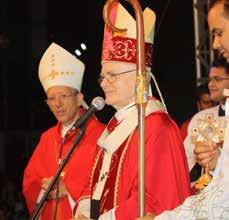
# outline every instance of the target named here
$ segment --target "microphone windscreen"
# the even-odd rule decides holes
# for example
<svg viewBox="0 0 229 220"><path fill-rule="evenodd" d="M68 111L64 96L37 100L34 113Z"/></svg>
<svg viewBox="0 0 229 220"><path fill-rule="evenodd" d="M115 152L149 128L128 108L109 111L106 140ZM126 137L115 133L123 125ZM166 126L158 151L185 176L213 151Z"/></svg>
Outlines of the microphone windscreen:
<svg viewBox="0 0 229 220"><path fill-rule="evenodd" d="M92 100L92 105L97 109L95 110L99 111L103 109L105 105L105 100L101 97L96 97Z"/></svg>

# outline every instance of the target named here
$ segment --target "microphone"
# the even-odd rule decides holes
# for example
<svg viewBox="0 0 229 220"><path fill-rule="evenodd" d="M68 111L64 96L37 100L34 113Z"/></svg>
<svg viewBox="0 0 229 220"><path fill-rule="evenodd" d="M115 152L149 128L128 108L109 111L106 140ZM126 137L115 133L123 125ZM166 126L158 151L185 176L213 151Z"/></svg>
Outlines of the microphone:
<svg viewBox="0 0 229 220"><path fill-rule="evenodd" d="M103 98L101 97L95 97L92 101L91 105L84 114L84 115L81 116L76 122L73 126L73 128L77 128L83 125L90 117L94 112L99 111L103 109L105 105L105 102Z"/></svg>

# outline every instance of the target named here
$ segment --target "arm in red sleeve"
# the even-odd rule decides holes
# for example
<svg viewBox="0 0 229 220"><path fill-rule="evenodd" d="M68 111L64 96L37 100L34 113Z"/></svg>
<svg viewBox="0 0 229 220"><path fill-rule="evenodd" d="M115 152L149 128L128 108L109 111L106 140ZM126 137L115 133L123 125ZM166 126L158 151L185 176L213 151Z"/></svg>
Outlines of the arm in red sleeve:
<svg viewBox="0 0 229 220"><path fill-rule="evenodd" d="M24 194L29 211L31 214L34 208L39 194L41 190L41 182L43 170L42 159L44 155L43 154L42 145L41 140L40 142L37 146L24 172L23 183L23 194Z"/></svg>

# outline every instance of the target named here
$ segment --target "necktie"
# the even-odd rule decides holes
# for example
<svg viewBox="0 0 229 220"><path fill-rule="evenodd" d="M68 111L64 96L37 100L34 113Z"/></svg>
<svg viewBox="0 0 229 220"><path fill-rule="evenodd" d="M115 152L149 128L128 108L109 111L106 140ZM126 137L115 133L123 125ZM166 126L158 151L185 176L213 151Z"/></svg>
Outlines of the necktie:
<svg viewBox="0 0 229 220"><path fill-rule="evenodd" d="M225 110L220 106L222 105L219 105L218 114L219 118L221 116L225 116Z"/></svg>
<svg viewBox="0 0 229 220"><path fill-rule="evenodd" d="M110 121L107 126L107 129L109 132L110 133L113 131L118 124L118 119L117 121L116 117L113 117Z"/></svg>

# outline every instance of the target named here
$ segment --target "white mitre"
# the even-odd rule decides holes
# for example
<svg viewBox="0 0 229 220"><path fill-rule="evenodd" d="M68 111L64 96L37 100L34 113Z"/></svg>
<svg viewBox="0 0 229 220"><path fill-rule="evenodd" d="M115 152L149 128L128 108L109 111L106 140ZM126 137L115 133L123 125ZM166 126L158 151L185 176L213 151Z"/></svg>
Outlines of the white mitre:
<svg viewBox="0 0 229 220"><path fill-rule="evenodd" d="M39 68L39 78L42 85L46 93L50 87L57 86L67 86L81 91L82 82L84 73L85 67L84 63L82 62L73 55L66 50L60 46L54 43L52 43L45 52L40 61Z"/></svg>

